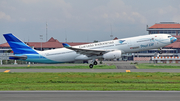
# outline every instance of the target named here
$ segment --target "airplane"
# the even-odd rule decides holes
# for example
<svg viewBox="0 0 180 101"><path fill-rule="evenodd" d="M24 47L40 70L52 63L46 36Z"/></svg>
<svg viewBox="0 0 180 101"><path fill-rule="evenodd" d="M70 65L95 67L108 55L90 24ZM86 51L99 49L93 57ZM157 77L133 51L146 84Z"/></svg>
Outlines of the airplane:
<svg viewBox="0 0 180 101"><path fill-rule="evenodd" d="M46 63L64 63L71 62L79 60L92 60L92 64L91 62L89 66L92 69L94 65L98 65L96 59L119 59L123 53L131 53L141 51L145 51L145 50L161 48L167 45L174 43L177 39L177 38L172 36L169 34L154 34L139 36L114 40L105 41L96 43L85 44L76 46L71 46L66 43L61 43L63 44L63 48L53 49L54 50L38 51L33 49L27 45L26 44L11 33L6 33L8 34L3 34L8 43L12 49L15 55L9 56L9 59L27 61L27 62Z"/></svg>

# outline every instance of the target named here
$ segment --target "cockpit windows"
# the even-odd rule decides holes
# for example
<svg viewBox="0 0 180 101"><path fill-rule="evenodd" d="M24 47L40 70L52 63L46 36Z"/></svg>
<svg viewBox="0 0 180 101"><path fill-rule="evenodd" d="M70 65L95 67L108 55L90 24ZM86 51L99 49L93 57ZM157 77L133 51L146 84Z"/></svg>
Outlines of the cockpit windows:
<svg viewBox="0 0 180 101"><path fill-rule="evenodd" d="M168 38L172 37L173 36L168 36Z"/></svg>

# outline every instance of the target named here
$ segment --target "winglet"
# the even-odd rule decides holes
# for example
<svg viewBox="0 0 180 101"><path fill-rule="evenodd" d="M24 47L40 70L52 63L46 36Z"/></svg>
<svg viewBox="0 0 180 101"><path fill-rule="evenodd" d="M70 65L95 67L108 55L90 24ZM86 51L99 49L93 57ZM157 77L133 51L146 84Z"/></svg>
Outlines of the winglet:
<svg viewBox="0 0 180 101"><path fill-rule="evenodd" d="M67 48L72 46L70 46L70 45L66 43L62 43L63 47Z"/></svg>

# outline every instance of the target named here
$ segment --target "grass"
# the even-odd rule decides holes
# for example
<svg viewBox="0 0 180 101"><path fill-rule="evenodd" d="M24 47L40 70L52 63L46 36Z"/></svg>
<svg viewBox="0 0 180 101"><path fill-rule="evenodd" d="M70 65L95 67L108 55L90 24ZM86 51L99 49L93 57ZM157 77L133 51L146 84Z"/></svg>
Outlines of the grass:
<svg viewBox="0 0 180 101"><path fill-rule="evenodd" d="M10 67L12 66L3 66L1 67L0 65L0 69L89 69L89 66L87 65L82 65L66 66L38 66L29 65L25 66L16 66L18 67L14 66ZM135 66L139 69L180 69L180 65L179 67L177 64L171 64L173 65L169 64L152 64L146 63L142 63ZM116 66L114 65L96 65L92 68L95 69L116 69Z"/></svg>
<svg viewBox="0 0 180 101"><path fill-rule="evenodd" d="M154 73L134 73L130 72L132 73L0 73L0 90L82 90L104 91L109 91L130 90L157 90L164 91L174 90L179 91L180 89L180 73L158 73L160 72Z"/></svg>
<svg viewBox="0 0 180 101"><path fill-rule="evenodd" d="M22 67L24 66L16 67L7 67L3 66L5 67L0 67L0 69L89 69L89 66L87 65L83 66L26 66ZM94 69L116 69L116 66L114 65L109 66L105 65L97 65L92 68Z"/></svg>
<svg viewBox="0 0 180 101"><path fill-rule="evenodd" d="M141 63L143 64L139 64L135 66L139 69L180 69L180 66L175 65L171 64L173 65L161 64L153 64Z"/></svg>

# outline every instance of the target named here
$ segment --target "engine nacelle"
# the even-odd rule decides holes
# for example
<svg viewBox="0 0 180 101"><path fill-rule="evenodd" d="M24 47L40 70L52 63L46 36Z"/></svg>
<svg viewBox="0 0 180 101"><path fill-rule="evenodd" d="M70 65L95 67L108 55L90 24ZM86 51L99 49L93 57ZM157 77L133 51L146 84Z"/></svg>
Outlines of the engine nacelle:
<svg viewBox="0 0 180 101"><path fill-rule="evenodd" d="M116 51L109 52L103 55L103 58L106 59L117 59L121 57L122 53L120 50L114 50Z"/></svg>

